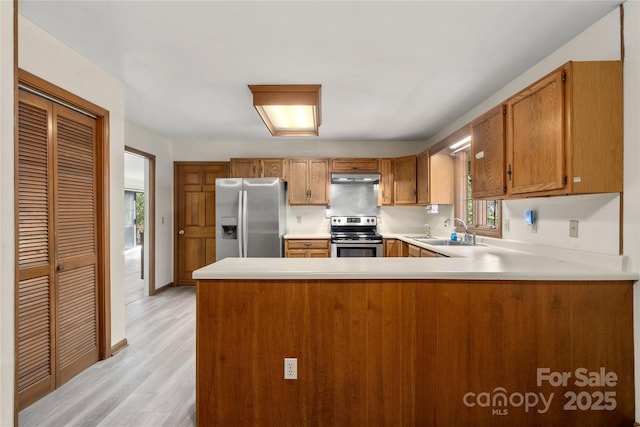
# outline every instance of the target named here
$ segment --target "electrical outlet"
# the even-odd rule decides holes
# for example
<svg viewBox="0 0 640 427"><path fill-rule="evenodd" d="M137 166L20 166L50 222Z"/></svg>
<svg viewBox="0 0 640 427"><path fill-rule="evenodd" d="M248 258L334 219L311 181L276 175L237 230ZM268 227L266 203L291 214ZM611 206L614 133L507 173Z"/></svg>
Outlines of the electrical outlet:
<svg viewBox="0 0 640 427"><path fill-rule="evenodd" d="M297 378L297 358L284 358L284 379L287 380L296 380Z"/></svg>
<svg viewBox="0 0 640 427"><path fill-rule="evenodd" d="M578 227L579 221L577 220L570 220L569 233L569 237L578 238Z"/></svg>
<svg viewBox="0 0 640 427"><path fill-rule="evenodd" d="M503 222L503 231L509 231L510 226L510 222L509 218L505 218Z"/></svg>
<svg viewBox="0 0 640 427"><path fill-rule="evenodd" d="M297 216L296 219L298 224L301 224L302 222L302 216Z"/></svg>

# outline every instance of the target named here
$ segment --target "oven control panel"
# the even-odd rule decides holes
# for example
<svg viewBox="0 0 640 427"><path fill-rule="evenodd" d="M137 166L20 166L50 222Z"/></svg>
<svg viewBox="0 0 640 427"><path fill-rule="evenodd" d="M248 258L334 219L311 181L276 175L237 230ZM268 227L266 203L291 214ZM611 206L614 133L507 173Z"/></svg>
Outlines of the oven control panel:
<svg viewBox="0 0 640 427"><path fill-rule="evenodd" d="M331 219L331 226L359 226L357 225L366 226L377 226L377 216L332 216Z"/></svg>

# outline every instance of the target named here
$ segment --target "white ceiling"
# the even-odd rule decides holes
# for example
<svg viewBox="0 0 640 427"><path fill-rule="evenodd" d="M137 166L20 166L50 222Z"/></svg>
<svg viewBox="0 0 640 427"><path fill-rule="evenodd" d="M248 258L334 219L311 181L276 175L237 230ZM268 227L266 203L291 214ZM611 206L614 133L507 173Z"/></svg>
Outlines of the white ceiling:
<svg viewBox="0 0 640 427"><path fill-rule="evenodd" d="M126 119L174 141L198 140L261 141L272 138L253 107L248 84L322 84L322 124L318 141L426 140L616 7L621 1L205 1L49 1L20 0L19 12L123 81L126 88Z"/></svg>

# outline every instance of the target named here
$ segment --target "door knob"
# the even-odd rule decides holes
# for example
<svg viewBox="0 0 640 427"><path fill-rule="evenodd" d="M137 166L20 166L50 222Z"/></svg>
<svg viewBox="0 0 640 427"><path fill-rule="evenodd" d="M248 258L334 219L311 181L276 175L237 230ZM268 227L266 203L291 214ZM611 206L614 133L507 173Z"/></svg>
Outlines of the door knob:
<svg viewBox="0 0 640 427"><path fill-rule="evenodd" d="M182 229L178 231L178 234L183 235L185 234L185 231Z"/></svg>

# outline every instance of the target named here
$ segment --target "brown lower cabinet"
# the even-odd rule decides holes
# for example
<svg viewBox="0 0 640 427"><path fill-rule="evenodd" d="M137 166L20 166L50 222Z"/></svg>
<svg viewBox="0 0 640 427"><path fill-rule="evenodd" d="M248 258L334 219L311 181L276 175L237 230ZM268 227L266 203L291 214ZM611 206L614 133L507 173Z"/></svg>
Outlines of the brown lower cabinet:
<svg viewBox="0 0 640 427"><path fill-rule="evenodd" d="M384 280L291 280L205 280L197 282L196 367L196 414L198 426L250 425L255 426L294 426L311 425L338 426L374 425L379 426L632 426L634 421L633 303L632 281ZM284 380L284 358L297 357L297 380Z"/></svg>
<svg viewBox="0 0 640 427"><path fill-rule="evenodd" d="M285 242L285 257L292 258L325 258L330 257L330 243L329 239L287 239Z"/></svg>

